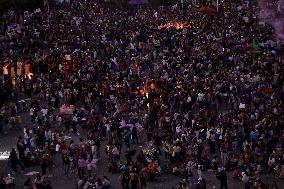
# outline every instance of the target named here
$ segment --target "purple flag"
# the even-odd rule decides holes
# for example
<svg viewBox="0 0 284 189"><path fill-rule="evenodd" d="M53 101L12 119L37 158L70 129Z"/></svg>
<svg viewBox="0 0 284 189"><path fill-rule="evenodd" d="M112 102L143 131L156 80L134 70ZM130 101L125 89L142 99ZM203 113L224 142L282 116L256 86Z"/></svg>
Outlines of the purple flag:
<svg viewBox="0 0 284 189"><path fill-rule="evenodd" d="M148 4L148 0L129 0L129 4Z"/></svg>

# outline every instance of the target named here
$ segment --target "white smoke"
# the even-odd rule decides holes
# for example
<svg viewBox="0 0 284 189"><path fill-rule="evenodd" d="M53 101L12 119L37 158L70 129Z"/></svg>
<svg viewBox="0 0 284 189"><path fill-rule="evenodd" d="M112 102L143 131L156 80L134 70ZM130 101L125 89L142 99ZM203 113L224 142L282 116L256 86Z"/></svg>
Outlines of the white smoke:
<svg viewBox="0 0 284 189"><path fill-rule="evenodd" d="M284 0L258 0L258 6L260 9L258 16L260 20L265 22L273 26L275 30L275 33L277 41L283 44L284 44L284 16L283 11L284 13Z"/></svg>

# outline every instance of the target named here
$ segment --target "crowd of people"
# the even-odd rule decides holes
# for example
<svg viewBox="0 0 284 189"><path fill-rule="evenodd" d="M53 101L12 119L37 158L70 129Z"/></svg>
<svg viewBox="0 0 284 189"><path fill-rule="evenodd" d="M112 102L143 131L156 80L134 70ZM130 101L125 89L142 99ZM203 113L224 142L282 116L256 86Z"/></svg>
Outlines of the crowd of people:
<svg viewBox="0 0 284 189"><path fill-rule="evenodd" d="M47 178L52 177L57 158L62 159L62 170L67 178L76 173L79 180L76 188L109 188L111 184L109 177L96 175L97 164L101 161L101 153L107 153L109 165L106 169L113 173L120 173L119 180L123 189L147 188L147 183L167 171L183 179L176 188L185 189L195 184L198 189L206 189L206 181L202 176L202 171L214 171L223 188L227 188L227 170L232 171L232 176L243 181L246 188L263 189L267 187L259 177L262 173L273 175L275 179L284 177L284 154L283 73L284 60L280 48L275 39L273 27L258 20L258 8L256 0L236 0L223 2L216 12L210 11L213 7L200 9L191 4L182 9L178 6L168 7L152 7L144 5L125 9L117 9L102 1L77 0L64 3L58 7L43 8L32 11L8 11L1 16L0 34L0 71L1 75L0 92L0 128L3 132L12 127L23 129L25 133L18 139L17 148L10 153L10 162L13 172L18 172L17 167L40 166L42 171L34 183L30 178L25 182L26 188L50 188ZM22 112L29 112L31 124L20 127ZM135 147L143 141L143 132L147 137L147 147L140 151ZM79 138L79 142L67 137L70 132ZM277 188L275 181L271 188Z"/></svg>

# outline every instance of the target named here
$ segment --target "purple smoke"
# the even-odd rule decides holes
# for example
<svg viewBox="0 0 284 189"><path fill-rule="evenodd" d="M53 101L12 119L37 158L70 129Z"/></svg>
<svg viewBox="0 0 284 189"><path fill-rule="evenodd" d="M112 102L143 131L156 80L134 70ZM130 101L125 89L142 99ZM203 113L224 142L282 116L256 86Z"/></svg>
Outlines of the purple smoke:
<svg viewBox="0 0 284 189"><path fill-rule="evenodd" d="M260 20L272 25L273 26L275 30L275 34L278 42L284 44L284 13L283 15L284 9L284 0L258 0L258 5L260 9L258 16Z"/></svg>

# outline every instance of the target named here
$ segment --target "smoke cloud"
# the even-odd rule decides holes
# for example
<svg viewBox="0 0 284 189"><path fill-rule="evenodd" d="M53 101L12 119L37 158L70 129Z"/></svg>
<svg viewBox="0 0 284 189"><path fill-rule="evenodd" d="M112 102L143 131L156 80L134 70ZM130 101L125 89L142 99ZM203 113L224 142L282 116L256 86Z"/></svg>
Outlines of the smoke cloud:
<svg viewBox="0 0 284 189"><path fill-rule="evenodd" d="M258 0L258 5L260 9L258 16L260 20L265 22L273 26L275 30L275 32L276 38L279 43L284 44L284 0Z"/></svg>

